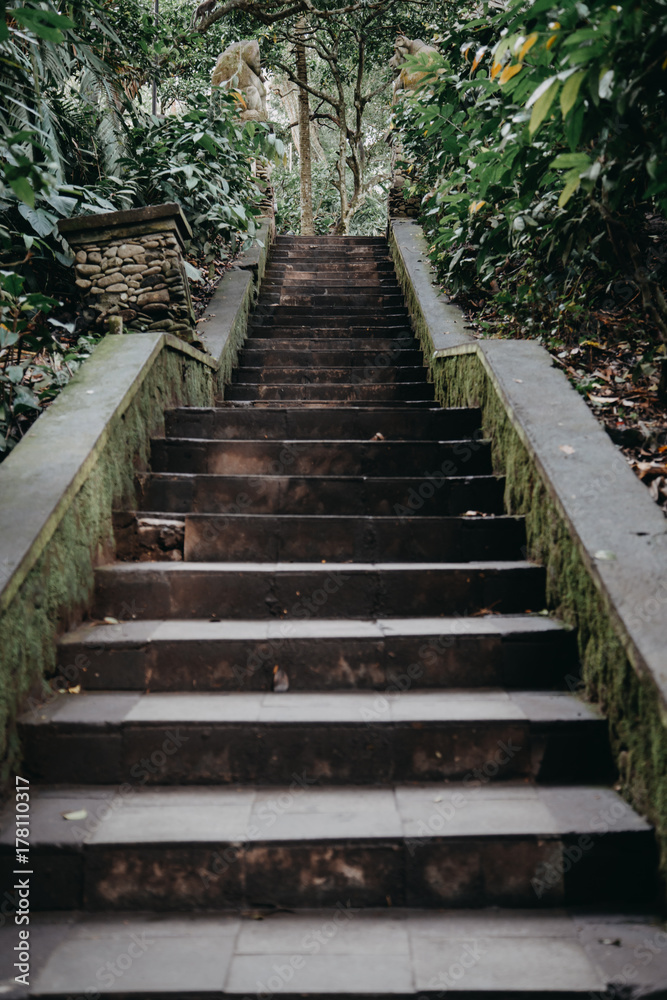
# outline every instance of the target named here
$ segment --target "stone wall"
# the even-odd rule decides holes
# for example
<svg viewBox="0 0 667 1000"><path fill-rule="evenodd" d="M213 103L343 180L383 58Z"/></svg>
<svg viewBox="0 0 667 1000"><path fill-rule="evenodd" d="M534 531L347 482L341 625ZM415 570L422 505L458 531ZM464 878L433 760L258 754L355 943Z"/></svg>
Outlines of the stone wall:
<svg viewBox="0 0 667 1000"><path fill-rule="evenodd" d="M182 251L189 228L177 205L163 205L125 212L108 213L69 220L59 227L76 253L76 285L82 294L82 313L87 325L104 326L110 316L121 316L127 331L169 331L187 340L193 338L195 321L187 276L183 264Z"/></svg>
<svg viewBox="0 0 667 1000"><path fill-rule="evenodd" d="M135 237L131 243L121 240L90 245L76 252L76 285L86 296L86 308L96 313L95 320L119 313L126 327L139 331L166 330L187 338L192 332L192 309L186 275L184 271L176 238L172 235L150 234L144 237Z"/></svg>

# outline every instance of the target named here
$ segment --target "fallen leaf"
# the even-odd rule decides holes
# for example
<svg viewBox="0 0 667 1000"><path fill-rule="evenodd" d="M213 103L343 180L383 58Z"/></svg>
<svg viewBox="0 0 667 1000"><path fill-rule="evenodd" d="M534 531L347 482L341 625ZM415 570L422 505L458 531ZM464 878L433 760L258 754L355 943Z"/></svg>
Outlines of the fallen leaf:
<svg viewBox="0 0 667 1000"><path fill-rule="evenodd" d="M87 810L83 809L73 811L64 813L61 814L65 820L72 821L81 821L85 819L88 815Z"/></svg>
<svg viewBox="0 0 667 1000"><path fill-rule="evenodd" d="M102 620L104 624L120 624L119 620L113 617L106 617Z"/></svg>
<svg viewBox="0 0 667 1000"><path fill-rule="evenodd" d="M615 553L609 550L598 550L595 554L595 558L602 561L615 561L616 557Z"/></svg>
<svg viewBox="0 0 667 1000"><path fill-rule="evenodd" d="M69 694L79 694L81 691L81 684L77 685L72 687L67 688Z"/></svg>
<svg viewBox="0 0 667 1000"><path fill-rule="evenodd" d="M286 692L289 688L289 679L286 671L281 668L276 664L273 669L273 692L280 693Z"/></svg>
<svg viewBox="0 0 667 1000"><path fill-rule="evenodd" d="M558 447L563 453L567 455L571 455L575 453L575 449L569 445L562 445Z"/></svg>
<svg viewBox="0 0 667 1000"><path fill-rule="evenodd" d="M590 394L588 398L595 403L604 405L618 402L619 397L607 396L599 396Z"/></svg>

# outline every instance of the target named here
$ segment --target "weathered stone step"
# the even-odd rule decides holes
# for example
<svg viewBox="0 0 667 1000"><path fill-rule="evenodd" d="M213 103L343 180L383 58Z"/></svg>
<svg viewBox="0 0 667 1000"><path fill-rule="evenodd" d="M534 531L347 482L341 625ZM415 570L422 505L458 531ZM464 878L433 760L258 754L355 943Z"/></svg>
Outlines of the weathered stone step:
<svg viewBox="0 0 667 1000"><path fill-rule="evenodd" d="M352 366L328 367L320 366L282 367L251 367L245 362L233 371L233 382L241 384L293 384L297 385L341 383L347 385L381 384L390 385L398 383L426 382L427 370L423 365L411 366L385 366L360 368Z"/></svg>
<svg viewBox="0 0 667 1000"><path fill-rule="evenodd" d="M267 384L263 385L237 382L225 387L225 398L232 400L247 400L260 399L269 401L274 400L323 400L359 402L380 400L384 402L404 399L434 401L434 391L431 383L423 382L400 382L389 384L374 384L324 383L303 385Z"/></svg>
<svg viewBox="0 0 667 1000"><path fill-rule="evenodd" d="M333 249L320 249L310 250L303 247L276 247L271 255L271 262L281 262L285 261L303 263L307 265L319 262L327 264L335 262L374 261L386 261L393 265L393 261L386 247L379 246L371 247L353 247L349 248L341 247Z"/></svg>
<svg viewBox="0 0 667 1000"><path fill-rule="evenodd" d="M599 712L571 694L464 690L450 691L407 691L388 699L383 693L358 691L298 692L192 692L136 694L111 691L59 696L50 703L21 717L18 728L24 755L22 774L33 782L80 784L121 784L139 761L146 760L175 733L179 744L172 753L159 753L159 761L145 769L147 785L288 785L294 773L308 773L313 785L385 785L395 782L462 781L472 785L523 779L541 782L587 784L613 780L614 772L609 753L606 721Z"/></svg>
<svg viewBox="0 0 667 1000"><path fill-rule="evenodd" d="M191 691L273 691L276 667L286 674L290 691L378 690L391 702L399 691L480 686L530 690L559 689L576 684L576 644L574 632L543 616L511 616L485 615L469 618L380 619L376 621L319 619L319 606L312 602L304 608L313 617L284 621L131 620L116 624L87 624L64 635L58 648L58 665L66 687L79 685L88 690Z"/></svg>
<svg viewBox="0 0 667 1000"><path fill-rule="evenodd" d="M202 562L220 561L231 562L254 561L299 562L312 561L374 563L384 560L394 562L473 562L485 560L520 560L526 549L524 518L508 516L488 517L376 517L349 515L189 514L185 515L184 560Z"/></svg>
<svg viewBox="0 0 667 1000"><path fill-rule="evenodd" d="M140 619L174 618L185 619L225 619L310 618L313 605L319 618L384 618L476 614L484 610L508 614L542 610L545 600L545 569L527 562L484 562L461 564L425 563L421 564L287 563L155 563L118 563L97 568L92 614L93 618Z"/></svg>
<svg viewBox="0 0 667 1000"><path fill-rule="evenodd" d="M185 472L190 473L278 475L337 475L422 476L426 480L441 476L456 476L492 473L490 442L481 438L443 441L337 440L333 439L265 440L160 438L151 442L151 468L157 472Z"/></svg>
<svg viewBox="0 0 667 1000"><path fill-rule="evenodd" d="M249 340L244 348L239 352L238 361L239 367L260 368L305 367L310 369L346 367L375 370L379 367L388 368L390 364L405 367L423 366L423 352L412 345L406 349L392 347L390 351L383 351L376 348L347 350L328 350L324 344L321 350L317 349L297 350L290 347L266 349L256 349L253 341Z"/></svg>
<svg viewBox="0 0 667 1000"><path fill-rule="evenodd" d="M489 476L413 479L402 477L261 476L221 476L202 474L146 473L139 476L139 510L182 513L326 514L330 512L364 515L404 516L461 515L471 510L497 515L503 513L504 478Z"/></svg>
<svg viewBox="0 0 667 1000"><path fill-rule="evenodd" d="M302 276L307 280L340 280L347 277L354 279L366 277L370 280L395 279L395 271L393 261L388 258L368 260L350 258L346 260L333 260L329 261L305 259L299 262L287 259L270 261L265 272L269 277L279 279L283 277Z"/></svg>
<svg viewBox="0 0 667 1000"><path fill-rule="evenodd" d="M404 307L403 295L399 290L389 291L373 289L364 289L348 290L344 293L337 289L329 292L324 285L312 287L309 291L293 289L283 283L279 290L267 289L263 291L255 315L259 316L277 309L294 310L296 315L308 315L307 310L317 311L334 315L362 316L370 314L377 315L386 310L393 314Z"/></svg>
<svg viewBox="0 0 667 1000"><path fill-rule="evenodd" d="M387 239L383 236L320 235L308 235L286 234L277 236L274 245L275 249L285 246L301 246L307 249L325 249L341 245L347 247L380 246L387 247Z"/></svg>
<svg viewBox="0 0 667 1000"><path fill-rule="evenodd" d="M293 327L306 326L315 329L324 328L349 330L351 326L369 326L379 330L400 325L405 329L409 321L407 309L399 305L388 308L377 307L373 305L347 306L336 307L325 303L304 306L273 304L259 304L252 316L252 328L269 325Z"/></svg>
<svg viewBox="0 0 667 1000"><path fill-rule="evenodd" d="M406 343L412 348L419 348L414 336L404 325L390 326L351 326L344 330L339 327L327 327L326 321L315 326L311 324L296 324L292 326L277 326L273 324L266 326L250 324L250 331L244 346L264 350L277 350L281 351L292 348L299 350L325 351L366 350L389 351L404 350Z"/></svg>
<svg viewBox="0 0 667 1000"><path fill-rule="evenodd" d="M367 275L356 272L352 280L346 275L333 276L336 272L325 275L312 271L310 275L299 272L272 272L267 270L262 285L263 291L273 293L285 291L291 295L296 294L310 295L314 294L332 296L340 292L349 296L357 294L401 294L401 288L394 276L388 275Z"/></svg>
<svg viewBox="0 0 667 1000"><path fill-rule="evenodd" d="M270 907L287 908L335 906L343 900L353 907L442 907L519 906L538 909L569 904L645 904L654 898L656 849L652 829L613 791L594 786L542 787L504 782L473 787L463 783L335 788L309 785L310 774L296 774L286 787L186 787L163 789L142 787L150 760L138 760L124 784L110 792L106 786L31 789L31 860L42 876L31 883L31 909L142 910L178 910ZM1 860L5 885L13 885L15 860L15 810L9 805L4 814ZM180 753L175 732L164 745L152 750L164 756ZM85 818L67 822L62 815L85 812Z"/></svg>
<svg viewBox="0 0 667 1000"><path fill-rule="evenodd" d="M222 399L216 399L216 407L245 408L254 407L262 409L273 409L278 408L302 410L306 408L319 409L332 409L338 412L343 408L359 403L368 409L372 409L376 412L395 411L400 408L407 410L415 410L430 409L433 405L433 400L393 399L354 400L350 401L331 399L273 399L269 400L240 398L228 400Z"/></svg>
<svg viewBox="0 0 667 1000"><path fill-rule="evenodd" d="M155 1000L155 996L220 1000L220 996L247 997L296 995L312 1000L335 997L398 997L413 1000L442 993L453 1000L585 1000L611 994L620 968L635 970L630 983L638 994L667 978L663 931L653 915L584 914L558 909L404 910L360 910L347 905L343 897L334 908L287 913L269 912L183 914L139 914L132 912L31 915L30 939L35 945L31 973L35 994L60 1000L83 997L110 968L123 973L105 996L111 999ZM10 922L4 930L10 955L15 942L15 929ZM641 967L637 960L637 945L651 960Z"/></svg>
<svg viewBox="0 0 667 1000"><path fill-rule="evenodd" d="M177 437L221 439L266 439L284 441L316 439L353 439L359 441L375 439L378 434L387 441L422 439L432 441L460 440L479 431L481 417L480 410L472 407L442 409L435 407L409 413L403 409L389 410L379 413L374 409L361 406L342 408L338 411L309 409L301 411L266 408L262 410L220 408L179 408L165 411L166 436Z"/></svg>

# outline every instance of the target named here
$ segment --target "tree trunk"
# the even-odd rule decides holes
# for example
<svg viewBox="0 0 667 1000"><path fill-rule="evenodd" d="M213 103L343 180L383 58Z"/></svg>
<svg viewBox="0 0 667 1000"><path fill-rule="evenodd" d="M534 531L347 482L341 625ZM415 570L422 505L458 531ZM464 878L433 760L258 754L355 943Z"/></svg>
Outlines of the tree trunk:
<svg viewBox="0 0 667 1000"><path fill-rule="evenodd" d="M301 235L314 235L312 192L312 158L311 151L309 97L306 88L299 86L299 148L300 170L301 204ZM295 49L297 78L302 83L307 84L307 66L305 42L303 38L306 28L305 19L300 19L297 26L297 38Z"/></svg>

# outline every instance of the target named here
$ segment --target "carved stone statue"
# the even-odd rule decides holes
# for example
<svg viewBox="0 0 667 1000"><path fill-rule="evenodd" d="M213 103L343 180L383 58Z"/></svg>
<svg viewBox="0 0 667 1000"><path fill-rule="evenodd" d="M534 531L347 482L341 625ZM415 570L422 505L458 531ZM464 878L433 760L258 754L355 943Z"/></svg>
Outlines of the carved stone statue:
<svg viewBox="0 0 667 1000"><path fill-rule="evenodd" d="M407 57L424 53L437 54L437 49L419 39L411 40L404 35L399 35L396 40L394 54L389 63L392 68L399 71L398 76L394 79L393 92L393 104L397 103L400 98L401 92L415 90L426 76L425 72L410 72L403 66Z"/></svg>
<svg viewBox="0 0 667 1000"><path fill-rule="evenodd" d="M238 93L241 109L240 116L242 120L268 121L266 89L264 85L260 59L259 41L253 39L233 43L219 56L212 75L212 88L219 87L226 91Z"/></svg>

